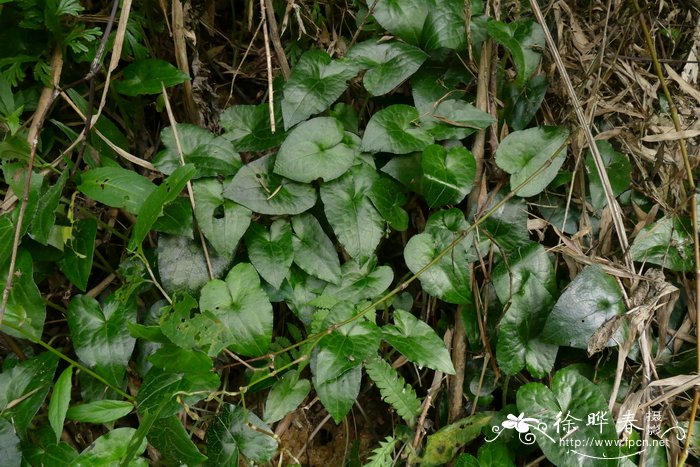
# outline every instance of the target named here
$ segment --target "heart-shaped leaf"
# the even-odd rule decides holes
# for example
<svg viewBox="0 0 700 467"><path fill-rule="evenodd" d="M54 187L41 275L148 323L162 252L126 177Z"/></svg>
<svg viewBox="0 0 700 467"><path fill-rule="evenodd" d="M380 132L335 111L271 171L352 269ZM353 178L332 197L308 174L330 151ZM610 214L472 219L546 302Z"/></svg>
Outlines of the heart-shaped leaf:
<svg viewBox="0 0 700 467"><path fill-rule="evenodd" d="M340 279L340 263L334 246L315 217L309 214L302 214L292 218L292 225L294 232L293 242L294 254L294 262L307 273L331 283L338 283Z"/></svg>
<svg viewBox="0 0 700 467"><path fill-rule="evenodd" d="M207 451L210 465L229 466L239 465L239 455L257 463L263 464L275 457L278 443L276 437L271 436L272 429L249 410L229 404L224 404L208 431L208 442Z"/></svg>
<svg viewBox="0 0 700 467"><path fill-rule="evenodd" d="M280 145L287 135L281 128L281 120L276 123L276 133L271 132L269 108L268 104L258 105L236 105L228 108L220 115L220 124L225 130L223 137L232 142L236 151L243 152L259 152Z"/></svg>
<svg viewBox="0 0 700 467"><path fill-rule="evenodd" d="M189 79L188 75L169 63L160 59L148 58L135 61L122 70L123 76L122 80L114 82L114 88L120 93L129 96L134 96L146 94L158 94L162 92L162 87L169 87L183 83Z"/></svg>
<svg viewBox="0 0 700 467"><path fill-rule="evenodd" d="M544 33L539 24L532 19L524 19L510 23L506 23L501 21L491 20L487 23L487 30L489 35L495 40L509 50L516 66L517 74L517 82L521 84L530 78L538 66L541 56L540 50L544 49L545 45L545 40Z"/></svg>
<svg viewBox="0 0 700 467"><path fill-rule="evenodd" d="M227 275L225 281L215 279L207 283L201 290L200 305L202 312L210 312L220 320L220 325L227 329L232 339L224 344L237 353L248 356L256 356L264 354L267 350L271 342L273 321L272 307L267 296L260 286L260 279L253 266L247 263L239 263Z"/></svg>
<svg viewBox="0 0 700 467"><path fill-rule="evenodd" d="M386 176L380 176L375 179L371 189L367 195L374 206L386 222L394 229L398 231L405 231L408 227L408 214L403 208L407 197L399 185Z"/></svg>
<svg viewBox="0 0 700 467"><path fill-rule="evenodd" d="M630 249L630 255L634 260L659 265L674 271L691 271L695 268L693 230L691 219L687 216L665 216L656 222L642 229L635 238Z"/></svg>
<svg viewBox="0 0 700 467"><path fill-rule="evenodd" d="M466 30L467 23L465 20L465 3L461 0L441 0L436 2L431 7L425 21L422 32L422 42L426 50L430 51L441 48L446 48L454 50L463 50L466 46L467 37Z"/></svg>
<svg viewBox="0 0 700 467"><path fill-rule="evenodd" d="M279 289L282 283L288 274L294 258L293 248L292 231L290 223L282 219L277 219L270 226L269 230L260 224L252 224L245 237L246 245L251 262L261 276L270 284Z"/></svg>
<svg viewBox="0 0 700 467"><path fill-rule="evenodd" d="M496 151L496 162L499 167L511 175L510 180L511 187L515 188L532 176L545 165L550 164L516 192L517 196L526 197L533 196L543 191L550 182L555 178L565 159L567 141L570 133L565 128L548 126L543 126L514 132L507 136L501 143Z"/></svg>
<svg viewBox="0 0 700 467"><path fill-rule="evenodd" d="M285 128L288 129L312 115L325 111L347 88L346 82L357 74L358 70L357 65L350 61L344 61L332 60L328 54L319 50L310 50L303 54L295 66L283 90L283 99L281 105Z"/></svg>
<svg viewBox="0 0 700 467"><path fill-rule="evenodd" d="M268 155L249 163L240 169L228 185L224 188L223 196L236 202L260 214L273 215L291 215L298 214L307 210L314 206L317 197L315 189L309 185L294 182L274 173L273 169L275 162L273 155Z"/></svg>
<svg viewBox="0 0 700 467"><path fill-rule="evenodd" d="M264 413L264 420L268 423L273 423L280 420L288 414L296 409L304 400L309 393L311 386L309 380L305 379L299 379L298 375L296 371L288 371L280 380L276 381L270 390L266 401Z"/></svg>
<svg viewBox="0 0 700 467"><path fill-rule="evenodd" d="M323 405L337 424L347 415L358 396L361 384L362 368L358 364L338 377L334 367L337 362L336 357L330 350L321 349L314 352L310 362L314 389Z"/></svg>
<svg viewBox="0 0 700 467"><path fill-rule="evenodd" d="M367 69L362 80L365 88L372 96L379 96L390 92L416 72L427 58L427 54L418 48L401 42L378 42L371 40L356 45L347 53L346 58L356 61L361 67Z"/></svg>
<svg viewBox="0 0 700 467"><path fill-rule="evenodd" d="M632 169L629 159L625 155L614 150L613 146L607 141L596 141L596 145L603 161L613 195L617 196L630 188L631 174ZM607 204L607 202L601 180L591 153L588 151L586 158L586 168L589 180L589 188L591 199L591 205L596 210L602 210Z"/></svg>
<svg viewBox="0 0 700 467"><path fill-rule="evenodd" d="M378 23L388 31L411 44L418 44L420 40L421 34L425 20L430 10L434 5L434 0L378 0L374 6L373 14Z"/></svg>
<svg viewBox="0 0 700 467"><path fill-rule="evenodd" d="M449 204L456 204L462 201L471 190L476 172L476 164L473 154L465 148L460 146L452 147L448 149L440 145L430 145L423 152L421 162L423 172L422 185L423 193L429 206L433 208Z"/></svg>
<svg viewBox="0 0 700 467"><path fill-rule="evenodd" d="M362 141L362 150L372 152L387 152L397 154L405 154L422 150L433 142L433 138L425 130L418 126L419 114L415 107L401 104L396 104L374 113L368 123Z"/></svg>
<svg viewBox="0 0 700 467"><path fill-rule="evenodd" d="M356 151L346 141L344 128L341 122L331 117L317 117L301 124L292 130L280 148L275 161L274 172L295 181L307 183L319 178L329 181L339 177L351 167L355 159Z"/></svg>
<svg viewBox="0 0 700 467"><path fill-rule="evenodd" d="M205 179L193 183L193 189L195 200L195 217L200 228L208 240L220 255L231 257L236 249L240 240L250 224L252 212L248 209L223 197L222 193L223 189L222 183L215 179Z"/></svg>
<svg viewBox="0 0 700 467"><path fill-rule="evenodd" d="M12 336L23 339L27 337L24 333L36 339L41 337L46 315L46 308L40 292L34 281L32 256L25 250L19 248L15 268L15 275L13 279L3 319L2 331ZM0 290L4 290L8 274L10 261L8 260L0 270ZM23 333L15 330L14 328L22 329ZM9 240L8 244L10 248L13 242Z"/></svg>

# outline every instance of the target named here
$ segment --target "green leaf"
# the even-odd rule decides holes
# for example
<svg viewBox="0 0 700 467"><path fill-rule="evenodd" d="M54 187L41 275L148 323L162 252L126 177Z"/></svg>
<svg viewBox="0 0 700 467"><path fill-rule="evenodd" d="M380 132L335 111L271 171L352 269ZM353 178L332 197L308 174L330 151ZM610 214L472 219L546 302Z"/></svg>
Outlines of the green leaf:
<svg viewBox="0 0 700 467"><path fill-rule="evenodd" d="M248 208L257 213L269 215L292 215L302 213L315 205L317 197L315 189L311 185L297 183L273 173L275 159L273 155L268 155L249 163L240 169L229 184L224 189L223 194L225 198L230 199Z"/></svg>
<svg viewBox="0 0 700 467"><path fill-rule="evenodd" d="M47 352L21 362L9 369L4 370L0 375L0 409L4 418L12 420L14 432L21 438L25 438L26 432L37 412L42 405L49 391L58 362L58 358L51 353Z"/></svg>
<svg viewBox="0 0 700 467"><path fill-rule="evenodd" d="M93 258L97 229L97 222L94 218L90 217L77 221L73 229L73 237L68 243L67 247L64 251L65 255L59 263L59 267L69 280L81 290L86 291L90 274L92 270Z"/></svg>
<svg viewBox="0 0 700 467"><path fill-rule="evenodd" d="M239 465L239 455L243 455L247 459L254 462L263 463L272 459L276 453L278 442L271 434L271 429L254 414L246 409L227 404L225 404L217 416L207 432L209 465L216 466L222 466L226 465L235 466Z"/></svg>
<svg viewBox="0 0 700 467"><path fill-rule="evenodd" d="M418 194L422 194L422 189L421 185L422 179L422 168L421 164L422 156L421 152L417 152L407 156L396 156L391 158L388 163L381 168L382 171L401 183L410 190Z"/></svg>
<svg viewBox="0 0 700 467"><path fill-rule="evenodd" d="M31 255L23 249L19 249L17 256L13 281L3 319L2 332L21 339L25 339L29 336L34 339L40 339L43 330L46 313L45 305L40 292L34 281L33 272L33 261ZM0 268L0 290L4 290L9 269L9 261L6 261L5 265ZM14 330L18 327L22 332ZM11 239L8 245L12 245ZM11 235L15 235L13 230Z"/></svg>
<svg viewBox="0 0 700 467"><path fill-rule="evenodd" d="M375 18L379 24L392 34L397 36L411 44L418 44L420 40L421 34L425 20L431 8L435 6L433 0L380 0L376 2L373 12Z"/></svg>
<svg viewBox="0 0 700 467"><path fill-rule="evenodd" d="M512 198L498 209L490 216L483 221L479 227L487 232L488 238L492 240L498 247L507 253L516 252L520 248L530 245L531 241L529 237L529 233L527 229L528 209L523 199ZM483 207L487 210L503 198L498 195L493 198L492 203Z"/></svg>
<svg viewBox="0 0 700 467"><path fill-rule="evenodd" d="M386 325L382 327L382 338L400 352L409 360L422 367L425 366L447 374L454 374L455 372L449 353L445 346L443 341L428 324L420 320L408 312L398 309L393 312L395 325Z"/></svg>
<svg viewBox="0 0 700 467"><path fill-rule="evenodd" d="M679 216L673 215L664 217L640 231L635 238L630 249L630 254L633 260L659 265L674 271L691 271L695 269L693 230L691 219L687 216Z"/></svg>
<svg viewBox="0 0 700 467"><path fill-rule="evenodd" d="M215 179L198 180L192 185L195 199L195 216L198 224L205 236L220 255L228 257L232 257L240 241L250 224L252 212L248 209L234 202L224 199L222 194L223 188L222 183Z"/></svg>
<svg viewBox="0 0 700 467"><path fill-rule="evenodd" d="M527 364L528 371L536 378L542 378L552 369L558 350L558 346L542 342L539 337L555 298L557 291L553 265L545 250L540 244L533 243L515 252L508 259L508 265L501 263L493 272L493 282L496 293L503 304L510 303L498 326L497 356L499 367L506 373L511 375L519 373Z"/></svg>
<svg viewBox="0 0 700 467"><path fill-rule="evenodd" d="M175 300L173 304L162 311L160 321L162 332L173 343L184 349L202 348L208 352L210 356L216 356L220 349L224 347L229 337L228 330L222 327L217 317L211 312L198 313L191 317L192 310L198 307L196 300L187 294L183 294Z"/></svg>
<svg viewBox="0 0 700 467"><path fill-rule="evenodd" d="M427 58L427 54L418 48L401 42L378 42L374 40L369 40L356 45L348 51L346 58L354 61L367 70L363 77L363 83L366 90L373 96L379 96L389 93L416 72Z"/></svg>
<svg viewBox="0 0 700 467"><path fill-rule="evenodd" d="M525 19L509 23L505 23L500 21L492 20L487 23L487 30L489 35L500 44L507 48L511 54L517 70L517 82L522 84L531 77L539 64L541 56L540 50L545 49L545 40L544 33L539 24L532 19Z"/></svg>
<svg viewBox="0 0 700 467"><path fill-rule="evenodd" d="M294 258L293 241L291 225L287 220L277 219L270 226L269 230L263 226L255 223L251 225L245 237L245 241L249 257L251 262L263 279L278 289L288 274Z"/></svg>
<svg viewBox="0 0 700 467"><path fill-rule="evenodd" d="M608 141L595 141L603 161L613 195L617 196L630 189L631 175L632 168L628 158L623 154L616 151ZM607 204L604 190L592 154L588 150L586 158L586 170L588 174L592 209L599 211L603 209Z"/></svg>
<svg viewBox="0 0 700 467"><path fill-rule="evenodd" d="M471 191L476 172L476 164L473 154L464 147L458 146L447 149L440 145L430 145L423 152L421 163L423 171L422 186L423 193L430 208L460 203L467 195Z"/></svg>
<svg viewBox="0 0 700 467"><path fill-rule="evenodd" d="M123 208L133 214L137 214L145 201L157 187L145 177L133 171L114 166L112 167L101 167L87 171L81 174L81 184L77 187L82 193L95 200L110 207Z"/></svg>
<svg viewBox="0 0 700 467"><path fill-rule="evenodd" d="M56 436L56 441L59 443L71 397L72 381L72 373L73 367L69 366L61 373L54 386L48 409L48 416L49 422Z"/></svg>
<svg viewBox="0 0 700 467"><path fill-rule="evenodd" d="M136 431L136 429L123 427L114 429L99 437L74 460L72 465L90 467L98 467L110 465L117 465L126 455L130 440ZM146 450L147 444L145 438L137 450L137 455L141 454ZM147 465L144 461L130 464L142 466Z"/></svg>
<svg viewBox="0 0 700 467"><path fill-rule="evenodd" d="M165 344L158 349L148 357L148 361L157 367L173 373L181 372L190 374L203 373L210 373L213 369L213 364L211 359L205 353L195 350L186 350L171 344Z"/></svg>
<svg viewBox="0 0 700 467"><path fill-rule="evenodd" d="M430 110L430 116L444 124L463 129L470 129L471 131L460 133L447 132L441 139L454 138L453 134L465 137L472 133L474 129L483 129L495 122L495 118L491 115L479 109L473 105L461 99L447 99L436 103L436 106ZM437 138L443 134L444 130L438 132L433 128L429 131ZM424 116L420 117L425 120ZM459 137L455 139L463 139Z"/></svg>
<svg viewBox="0 0 700 467"><path fill-rule="evenodd" d="M599 265L590 265L578 274L569 284L557 301L545 324L541 337L546 342L578 348L586 349L590 338L606 321L614 317L626 313L621 291L615 279L604 272ZM619 328L611 339L607 346L616 345L624 340L623 328Z"/></svg>
<svg viewBox="0 0 700 467"><path fill-rule="evenodd" d="M315 384L337 379L353 368L361 364L363 360L375 355L379 347L381 336L380 330L374 323L366 321L347 324L332 332L321 340L314 373L315 377ZM353 314L352 307L341 302L330 311L330 316L334 315L340 308L343 313L349 310ZM349 318L351 314L342 316ZM338 322L340 318L332 320ZM327 327L325 322L323 327Z"/></svg>
<svg viewBox="0 0 700 467"><path fill-rule="evenodd" d="M73 406L69 408L66 415L68 419L80 422L98 424L109 423L117 420L127 415L133 411L134 407L133 403L127 401L111 400L100 400L83 404Z"/></svg>
<svg viewBox="0 0 700 467"><path fill-rule="evenodd" d="M157 449L163 456L164 461L169 465L200 465L208 458L202 455L196 446L193 442L177 416L171 416L159 419L157 423L154 423L147 435L148 443Z"/></svg>
<svg viewBox="0 0 700 467"><path fill-rule="evenodd" d="M0 216L0 259L0 267L4 263L9 263L10 253L12 249L15 230L15 225L12 219L12 213L8 213ZM0 278L2 282L7 276L5 274L4 278Z"/></svg>
<svg viewBox="0 0 700 467"><path fill-rule="evenodd" d="M294 232L293 242L294 254L294 262L305 272L328 282L336 284L340 281L341 272L339 259L334 246L315 217L309 214L302 214L292 218L292 225Z"/></svg>
<svg viewBox="0 0 700 467"><path fill-rule="evenodd" d="M279 145L284 141L286 134L281 128L281 120L276 123L276 133L271 132L270 124L269 107L266 103L259 105L236 105L228 108L220 115L220 124L225 130L223 137L232 142L236 151L243 152L261 152Z"/></svg>
<svg viewBox="0 0 700 467"><path fill-rule="evenodd" d="M239 154L235 151L232 144L224 136L218 137L206 129L190 124L176 124L177 134L185 163L194 165L197 170L192 179L204 177L225 176L234 175L242 165ZM153 162L158 169L167 175L174 173L182 164L176 140L172 127L166 127L161 132L161 140L166 149L157 154Z"/></svg>
<svg viewBox="0 0 700 467"><path fill-rule="evenodd" d="M203 312L209 311L216 316L231 335L231 340L225 344L235 352L247 356L258 356L267 352L272 336L273 318L272 307L266 294L260 286L260 279L253 266L247 263L239 263L228 274L225 281L219 280L211 280L202 288L200 300L200 307Z"/></svg>
<svg viewBox="0 0 700 467"><path fill-rule="evenodd" d="M398 440L388 435L383 441L379 441L379 447L374 449L368 459L368 462L362 467L393 467L394 465L393 452Z"/></svg>
<svg viewBox="0 0 700 467"><path fill-rule="evenodd" d="M346 82L357 74L358 69L355 64L349 61L332 60L328 54L319 50L310 50L303 54L293 69L290 77L283 89L283 99L281 105L285 128L287 129L315 114L325 111L347 88Z"/></svg>
<svg viewBox="0 0 700 467"><path fill-rule="evenodd" d="M529 383L518 389L517 398L518 409L528 417L535 418L538 424L545 423L544 432L535 431L535 439L547 458L556 465L572 465L581 466L590 465L590 459L596 459L595 466L618 466L619 447L616 443L618 438L614 423L608 409L607 401L599 387L579 374L575 369L570 367L557 372L552 381L551 390L540 383ZM588 424L588 415L597 413L603 414L608 422L600 425ZM576 447L576 455L570 451L575 442ZM571 444L561 443L564 438L569 439ZM590 442L591 439L601 441L600 445Z"/></svg>
<svg viewBox="0 0 700 467"><path fill-rule="evenodd" d="M185 237L161 235L158 242L157 252L158 258L158 269L162 286L167 292L172 293L179 291L185 291L194 292L199 290L209 279L206 261L200 242ZM229 258L214 255L210 252L211 263L214 277L220 277L231 263Z"/></svg>
<svg viewBox="0 0 700 467"><path fill-rule="evenodd" d="M543 74L533 76L529 81L522 85L514 81L508 82L504 84L504 98L505 102L504 117L509 125L513 130L522 130L526 128L532 120L539 109L544 99L548 86L547 77Z"/></svg>
<svg viewBox="0 0 700 467"><path fill-rule="evenodd" d="M329 378L325 370L332 369L333 365L327 365L328 359L335 363L335 356L328 350L321 349L315 352L312 356L310 364L311 366L313 385L320 400L335 422L338 423L345 417L352 407L359 394L362 373L361 366L355 366L339 376ZM334 370L332 374L337 374Z"/></svg>
<svg viewBox="0 0 700 467"><path fill-rule="evenodd" d="M125 289L120 289L111 295L102 306L93 298L86 295L77 295L71 300L66 313L75 351L81 361L94 370L114 386L121 387L124 379L126 368L134 348L135 340L129 333L127 324L136 320L136 303L134 295L128 295Z"/></svg>
<svg viewBox="0 0 700 467"><path fill-rule="evenodd" d="M401 104L392 105L373 114L366 127L362 142L362 150L369 152L387 152L395 154L405 154L416 151L421 151L434 142L433 138L422 128L416 124L419 119L419 114L415 107Z"/></svg>
<svg viewBox="0 0 700 467"><path fill-rule="evenodd" d="M18 467L22 465L22 453L20 447L20 441L11 422L4 418L0 418L0 451L3 455L3 465L10 467Z"/></svg>
<svg viewBox="0 0 700 467"><path fill-rule="evenodd" d="M433 265L419 276L422 287L428 293L450 303L461 304L471 303L472 297L471 293L469 264L474 260L472 251L472 235L470 234L458 243L451 251L444 255ZM437 212L429 219L424 233L412 236L404 250L404 258L409 269L415 274L432 262L444 250L450 246L467 226L464 216L458 209Z"/></svg>
<svg viewBox="0 0 700 467"><path fill-rule="evenodd" d="M169 87L177 85L189 80L189 76L178 69L169 63L163 60L150 58L138 60L132 63L123 69L123 79L115 82L113 84L117 92L129 96L134 96L146 94L158 94L162 92L162 86Z"/></svg>
<svg viewBox="0 0 700 467"><path fill-rule="evenodd" d="M193 233L193 214L190 200L184 197L176 198L176 199L164 207L162 216L157 219L153 226L153 230L174 235L178 235L187 237L191 239L194 238Z"/></svg>
<svg viewBox="0 0 700 467"><path fill-rule="evenodd" d="M465 445L479 436L482 430L491 420L493 416L492 413L478 413L464 418L450 425L444 427L435 433L428 436L426 446L421 461L421 465L428 467L442 465L449 463L459 450Z"/></svg>
<svg viewBox="0 0 700 467"><path fill-rule="evenodd" d="M178 168L155 189L147 198L142 205L136 222L134 226L128 248L133 251L140 247L141 243L148 233L158 217L162 214L163 207L176 198L196 171L195 167L191 165L186 165Z"/></svg>
<svg viewBox="0 0 700 467"><path fill-rule="evenodd" d="M371 190L374 182L378 177L375 170L364 164L358 164L342 177L321 187L321 198L324 204L324 212L335 234L349 256L361 262L373 255L384 233L384 221L367 195Z"/></svg>
<svg viewBox="0 0 700 467"><path fill-rule="evenodd" d="M266 401L263 420L267 423L273 423L280 420L293 411L302 403L310 391L310 382L305 379L299 379L298 374L294 371L289 371L282 378L275 382L270 390Z"/></svg>
<svg viewBox="0 0 700 467"><path fill-rule="evenodd" d="M54 185L49 187L44 191L39 199L36 213L31 222L29 231L33 239L42 244L47 245L51 230L55 223L56 213L62 192L69 175L70 170L64 170ZM2 241L2 234L0 234L0 244ZM4 256L0 250L0 258Z"/></svg>
<svg viewBox="0 0 700 467"><path fill-rule="evenodd" d="M367 195L375 208L386 222L394 229L398 231L405 231L408 227L408 214L403 208L407 199L406 195L398 184L385 176L380 176L375 178L371 188Z"/></svg>
<svg viewBox="0 0 700 467"><path fill-rule="evenodd" d="M390 404L409 426L413 426L421 411L421 403L416 394L412 386L406 384L403 378L399 375L397 371L382 358L377 357L365 363L365 368L368 375L375 383L385 401Z"/></svg>
<svg viewBox="0 0 700 467"><path fill-rule="evenodd" d="M515 188L525 181L546 164L551 164L517 191L517 195L521 197L528 197L540 193L555 178L565 159L567 141L570 133L565 128L548 126L543 126L514 132L507 136L501 143L496 151L496 164L510 175L510 187Z"/></svg>
<svg viewBox="0 0 700 467"><path fill-rule="evenodd" d="M340 283L336 284L329 284L323 291L324 296L334 297L335 299L355 304L359 303L363 300L371 300L382 295L389 287L393 281L394 275L393 270L388 266L384 266L376 267L376 260L370 260L361 265L354 261L348 261L341 266L342 276Z"/></svg>
<svg viewBox="0 0 700 467"><path fill-rule="evenodd" d="M465 50L467 43L467 37L466 28L468 24L465 19L465 3L461 0L441 0L436 2L431 7L425 21L422 31L422 42L426 50L430 51L442 48L446 48L454 50Z"/></svg>
<svg viewBox="0 0 700 467"><path fill-rule="evenodd" d="M182 409L181 400L191 406L205 398L207 394L217 390L221 383L218 375L213 372L198 372L194 374L169 372L152 366L143 379L142 384L137 395L137 407L139 414L145 418L149 413L159 419L177 414Z"/></svg>
<svg viewBox="0 0 700 467"><path fill-rule="evenodd" d="M341 122L331 117L318 117L302 123L292 130L280 147L275 163L274 172L295 181L308 183L320 178L327 182L341 176L352 166L355 159L356 151L346 141L344 128Z"/></svg>

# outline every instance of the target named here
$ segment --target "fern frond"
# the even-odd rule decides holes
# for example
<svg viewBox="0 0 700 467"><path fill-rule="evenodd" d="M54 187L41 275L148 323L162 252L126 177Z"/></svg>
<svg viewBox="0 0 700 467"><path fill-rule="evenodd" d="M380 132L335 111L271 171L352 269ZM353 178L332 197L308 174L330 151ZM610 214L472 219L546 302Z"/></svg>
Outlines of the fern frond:
<svg viewBox="0 0 700 467"><path fill-rule="evenodd" d="M393 467L393 459L392 454L397 441L394 437L388 436L384 441L380 441L380 445L372 451L367 463L362 467Z"/></svg>
<svg viewBox="0 0 700 467"><path fill-rule="evenodd" d="M421 403L412 387L406 384L404 380L395 369L390 366L386 361L380 358L376 358L368 362L365 366L367 373L375 383L383 397L409 425L413 425L421 409Z"/></svg>

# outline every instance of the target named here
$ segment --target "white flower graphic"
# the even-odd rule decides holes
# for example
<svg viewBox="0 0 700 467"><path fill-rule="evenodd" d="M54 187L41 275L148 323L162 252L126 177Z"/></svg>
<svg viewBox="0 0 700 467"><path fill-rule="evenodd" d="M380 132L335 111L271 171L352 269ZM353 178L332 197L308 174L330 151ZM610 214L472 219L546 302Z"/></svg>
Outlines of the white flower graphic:
<svg viewBox="0 0 700 467"><path fill-rule="evenodd" d="M515 415L511 414L507 414L507 420L503 421L502 424L503 428L508 429L516 429L520 433L525 433L529 432L530 428L533 424L537 424L539 421L534 418L526 418L524 413L520 413L520 415L516 417Z"/></svg>

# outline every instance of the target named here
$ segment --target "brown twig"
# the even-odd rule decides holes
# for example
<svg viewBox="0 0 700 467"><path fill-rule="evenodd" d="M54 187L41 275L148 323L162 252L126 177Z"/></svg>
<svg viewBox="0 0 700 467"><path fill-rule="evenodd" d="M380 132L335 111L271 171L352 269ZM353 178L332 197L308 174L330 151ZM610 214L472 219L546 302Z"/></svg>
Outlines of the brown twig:
<svg viewBox="0 0 700 467"><path fill-rule="evenodd" d="M268 30L269 23L266 19L265 6L265 0L260 0L260 6L262 21L266 59L267 72L268 90L268 97L269 115L271 132L273 133L276 131L274 107L274 93L272 71L271 55L269 46L270 40Z"/></svg>
<svg viewBox="0 0 700 467"><path fill-rule="evenodd" d="M265 4L266 15L264 11L269 29L270 37L281 69L285 80L289 78L291 72L280 38L279 30L275 16L274 8L271 0L263 0Z"/></svg>

